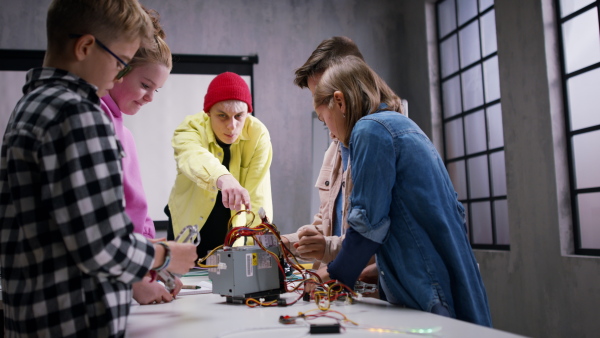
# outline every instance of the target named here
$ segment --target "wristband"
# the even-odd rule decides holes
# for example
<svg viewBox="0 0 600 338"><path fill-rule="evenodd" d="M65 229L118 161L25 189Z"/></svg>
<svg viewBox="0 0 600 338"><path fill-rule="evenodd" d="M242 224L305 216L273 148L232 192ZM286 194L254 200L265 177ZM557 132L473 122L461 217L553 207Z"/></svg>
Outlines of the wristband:
<svg viewBox="0 0 600 338"><path fill-rule="evenodd" d="M165 254L164 261L162 265L156 268L151 269L158 272L159 272L165 269L166 269L170 262L171 258L171 251L169 245L165 242L159 242L156 244L162 245L165 249Z"/></svg>
<svg viewBox="0 0 600 338"><path fill-rule="evenodd" d="M150 278L151 278L150 282L153 282L157 280L158 276L157 272L154 270L150 270L149 273Z"/></svg>

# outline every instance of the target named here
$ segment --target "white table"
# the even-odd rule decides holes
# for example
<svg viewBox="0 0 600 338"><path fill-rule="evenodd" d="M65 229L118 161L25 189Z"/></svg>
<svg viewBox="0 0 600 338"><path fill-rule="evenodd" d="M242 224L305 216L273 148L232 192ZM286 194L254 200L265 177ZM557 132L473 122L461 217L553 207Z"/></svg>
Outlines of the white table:
<svg viewBox="0 0 600 338"><path fill-rule="evenodd" d="M226 303L225 297L213 294L182 295L170 303L140 306L136 304L132 306L127 326L126 337L158 337L162 338L207 337L258 337L262 338L277 337L293 338L310 336L308 325L304 320L298 320L296 325L286 325L278 323L280 315L296 316L300 312L316 309L316 305L313 301L307 302L300 300L295 305L284 307L259 307L251 308L245 305ZM343 324L347 329L342 333L344 337L392 337L398 334L370 331L365 328L378 328L404 331L417 329L434 330L432 334L419 334L401 335L411 337L454 337L461 338L476 337L497 338L520 337L516 335L420 311L398 307L377 299L365 298L356 303L347 305L341 302L334 302L330 308L342 313L360 325L358 329L347 323ZM208 277L183 277L184 284L195 284ZM332 319L320 317L318 321L310 321L307 323L335 323ZM281 296L294 300L298 295L289 293ZM335 334L320 334L316 336L332 336Z"/></svg>

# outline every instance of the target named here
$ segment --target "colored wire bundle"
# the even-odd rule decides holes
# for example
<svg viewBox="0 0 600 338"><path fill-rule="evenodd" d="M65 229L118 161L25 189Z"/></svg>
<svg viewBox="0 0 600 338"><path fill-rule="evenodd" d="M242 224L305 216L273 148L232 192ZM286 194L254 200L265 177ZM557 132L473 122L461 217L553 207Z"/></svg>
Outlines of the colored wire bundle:
<svg viewBox="0 0 600 338"><path fill-rule="evenodd" d="M308 321L319 318L329 318L334 320L338 323L349 323L353 325L358 326L358 324L350 319L345 315L338 311L329 309L327 310L314 309L304 312L299 312L297 316L280 316L279 322L283 324L296 324L296 319L303 319L306 321ZM315 311L319 311L320 312L311 313Z"/></svg>
<svg viewBox="0 0 600 338"><path fill-rule="evenodd" d="M330 281L320 284L320 288L313 290L312 295L318 308L322 311L326 311L329 309L331 302L338 300L341 297L349 297L345 299L349 300L357 296L352 289L341 283L336 280L330 280Z"/></svg>
<svg viewBox="0 0 600 338"><path fill-rule="evenodd" d="M260 248L271 256L277 264L283 280L284 287L286 292L295 292L299 294L297 298L291 302L285 303L285 305L291 305L302 299L305 293L305 286L311 284L315 285L311 295L320 310L325 311L329 309L330 303L343 296L350 297L358 296L350 288L334 280L323 283L318 274L302 267L297 258L282 242L280 234L277 228L274 224L270 223L264 212L258 211L261 215L261 223L254 227L250 227L256 216L251 210L240 210L229 220L228 225L229 230L224 239L224 244L214 249L204 257L198 260L198 266L205 268L215 268L219 265L207 265L201 264L205 261L219 249L230 250L235 242L242 237L251 237ZM282 254L282 259L275 253L266 248L258 236L270 234L275 236L277 244ZM282 303L275 300L266 301L262 299L248 298L245 303L249 307L266 306L264 307L282 305ZM232 227L233 218L247 212L253 216L243 227ZM287 262L291 269L295 271L300 277L293 281L288 281L285 277L285 272L283 266L283 259Z"/></svg>
<svg viewBox="0 0 600 338"><path fill-rule="evenodd" d="M209 265L201 264L205 261L218 250L224 247L222 246L224 245L219 245L208 253L205 257L198 259L197 264L199 267L204 268L215 268L219 266L217 265Z"/></svg>

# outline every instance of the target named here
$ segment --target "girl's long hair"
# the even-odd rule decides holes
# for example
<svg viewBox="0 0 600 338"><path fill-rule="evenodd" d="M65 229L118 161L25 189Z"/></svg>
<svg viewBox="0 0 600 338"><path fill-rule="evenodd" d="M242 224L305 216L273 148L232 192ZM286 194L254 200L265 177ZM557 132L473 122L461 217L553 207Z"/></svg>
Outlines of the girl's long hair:
<svg viewBox="0 0 600 338"><path fill-rule="evenodd" d="M357 121L364 116L377 112L381 104L385 103L387 106L386 110L394 111L402 113L402 107L401 100L377 74L361 59L355 56L346 56L330 66L323 74L315 89L313 97L313 101L315 108L321 105L325 104L331 109L334 103L333 98L334 92L338 91L342 92L345 100L346 108L345 116L347 133L342 141L344 145L348 146L351 132Z"/></svg>

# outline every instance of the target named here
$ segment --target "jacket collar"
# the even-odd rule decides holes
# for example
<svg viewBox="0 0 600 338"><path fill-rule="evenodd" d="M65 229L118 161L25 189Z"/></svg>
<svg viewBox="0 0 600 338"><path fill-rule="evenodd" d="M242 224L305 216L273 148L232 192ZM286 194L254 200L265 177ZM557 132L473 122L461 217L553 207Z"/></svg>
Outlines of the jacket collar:
<svg viewBox="0 0 600 338"><path fill-rule="evenodd" d="M49 67L42 67L32 69L27 72L25 85L23 87L23 93L26 94L46 84L52 83L53 85L60 84L75 92L81 96L97 104L100 104L100 100L97 94L98 88L76 75L65 70Z"/></svg>

